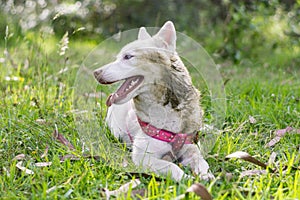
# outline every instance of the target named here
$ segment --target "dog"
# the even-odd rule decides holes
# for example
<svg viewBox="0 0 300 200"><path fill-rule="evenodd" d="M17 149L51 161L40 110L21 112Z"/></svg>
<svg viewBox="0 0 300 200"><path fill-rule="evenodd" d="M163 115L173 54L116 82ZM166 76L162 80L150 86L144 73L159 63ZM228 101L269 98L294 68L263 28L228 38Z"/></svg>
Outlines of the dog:
<svg viewBox="0 0 300 200"><path fill-rule="evenodd" d="M109 128L116 138L121 139L130 148L132 148L131 156L133 161L136 165L161 175L170 176L173 180L178 181L192 176L186 174L175 162L188 167L203 180L208 180L214 178L209 171L209 165L203 157L196 142L198 133L202 125L203 112L200 106L200 93L193 85L189 73L178 55L176 51L176 31L173 23L168 20L154 36L151 36L144 27L139 28L138 39L124 46L118 55L115 61L95 70L94 75L95 79L101 84L110 84L121 81L124 81L116 91L108 97L106 104L108 108L106 120Z"/></svg>

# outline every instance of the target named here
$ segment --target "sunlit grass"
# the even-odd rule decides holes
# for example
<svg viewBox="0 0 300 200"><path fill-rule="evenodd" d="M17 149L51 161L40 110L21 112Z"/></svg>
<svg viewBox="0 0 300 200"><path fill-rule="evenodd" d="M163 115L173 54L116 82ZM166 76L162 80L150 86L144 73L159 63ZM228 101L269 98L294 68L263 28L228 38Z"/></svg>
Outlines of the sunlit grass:
<svg viewBox="0 0 300 200"><path fill-rule="evenodd" d="M82 148L82 142L77 132L72 113L73 103L74 79L80 64L97 42L74 41L70 36L69 48L64 56L59 55L59 39L52 36L43 36L29 32L25 39L15 43L7 42L7 49L11 56L12 61L1 55L5 60L0 66L1 75L0 92L1 97L0 108L0 199L59 199L63 198L94 199L103 198L103 187L113 191L132 179L119 162L112 165L106 162L83 158L73 161L60 162L60 157L70 153L69 149L54 140L52 134L56 127L75 147L75 154L80 155ZM299 69L287 66L290 51L283 45L281 55L277 57L278 63L274 66L274 57L264 57L265 66L258 64L252 67L240 65L220 68L224 78L229 80L225 87L227 94L227 111L224 123L224 131L217 139L216 144L209 153L208 161L217 179L211 183L198 180L185 180L180 183L176 183L168 178L162 181L155 178L141 178L142 184L137 188L145 188L148 192L146 196L150 199L171 199L183 193L194 182L202 182L209 190L215 199L299 199L299 170L296 170L300 162L299 151L299 134L289 134L273 147L267 148L266 144L273 138L275 130L291 126L299 129L300 125L300 90ZM268 171L266 174L246 177L240 177L240 173L247 170L260 168L252 164L238 160L224 160L225 156L235 151L245 151L262 161L267 163L272 152L278 153L272 167L279 169L275 174ZM22 153L26 155L22 165L34 171L34 175L28 175L16 168L17 161L12 159L17 155ZM50 167L35 167L34 162L54 162ZM45 158L40 158L48 145L49 151ZM256 123L249 123L249 115L256 119ZM129 194L117 198L122 199L129 198ZM198 198L193 194L189 194L191 199ZM28 58L29 65L25 64ZM46 120L41 122L37 119Z"/></svg>

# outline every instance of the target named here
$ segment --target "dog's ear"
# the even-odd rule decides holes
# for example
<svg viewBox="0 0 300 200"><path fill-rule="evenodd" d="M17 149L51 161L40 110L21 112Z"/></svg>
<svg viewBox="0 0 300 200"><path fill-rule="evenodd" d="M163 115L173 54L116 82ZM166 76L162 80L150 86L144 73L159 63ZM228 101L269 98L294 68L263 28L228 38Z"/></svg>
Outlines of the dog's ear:
<svg viewBox="0 0 300 200"><path fill-rule="evenodd" d="M156 36L164 40L167 45L167 49L174 51L175 51L176 47L176 31L174 25L171 21L167 21L159 31L156 35Z"/></svg>
<svg viewBox="0 0 300 200"><path fill-rule="evenodd" d="M151 37L145 28L146 27L141 27L139 30L138 36L138 40L143 40L151 38Z"/></svg>

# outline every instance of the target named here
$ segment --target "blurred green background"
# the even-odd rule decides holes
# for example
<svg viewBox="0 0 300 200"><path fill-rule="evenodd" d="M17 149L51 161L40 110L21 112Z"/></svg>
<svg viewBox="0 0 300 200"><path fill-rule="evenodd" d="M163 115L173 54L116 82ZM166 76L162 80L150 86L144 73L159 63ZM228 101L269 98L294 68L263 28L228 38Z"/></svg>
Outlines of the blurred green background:
<svg viewBox="0 0 300 200"><path fill-rule="evenodd" d="M30 32L36 32L50 34L60 39L67 31L72 39L81 40L94 40L98 42L118 32L142 26L150 27L161 26L166 20L171 20L175 23L177 31L185 33L192 37L202 44L218 63L230 64L235 63L248 66L252 65L294 67L300 66L300 0L263 0L259 1L243 0L215 0L211 1L199 0L189 0L185 1L177 0L113 0L107 1L103 0L84 0L80 1L70 0L65 1L55 0L9 0L5 1L0 0L0 37L5 38L6 26L16 36L13 40L24 37ZM5 43L2 39L0 44Z"/></svg>

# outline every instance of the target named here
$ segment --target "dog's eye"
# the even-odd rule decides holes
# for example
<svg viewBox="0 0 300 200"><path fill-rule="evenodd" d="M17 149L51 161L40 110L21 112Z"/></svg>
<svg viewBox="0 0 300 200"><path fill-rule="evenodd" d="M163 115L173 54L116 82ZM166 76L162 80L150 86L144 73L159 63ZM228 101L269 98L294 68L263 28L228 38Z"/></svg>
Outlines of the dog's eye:
<svg viewBox="0 0 300 200"><path fill-rule="evenodd" d="M128 60L132 58L133 57L135 56L127 54L126 55L125 54L123 58L126 60Z"/></svg>

